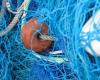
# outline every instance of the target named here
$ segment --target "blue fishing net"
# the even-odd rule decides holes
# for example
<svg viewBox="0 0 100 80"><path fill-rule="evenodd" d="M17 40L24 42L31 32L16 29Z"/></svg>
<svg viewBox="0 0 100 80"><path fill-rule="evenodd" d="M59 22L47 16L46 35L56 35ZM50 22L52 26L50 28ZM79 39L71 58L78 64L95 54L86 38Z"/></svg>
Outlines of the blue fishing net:
<svg viewBox="0 0 100 80"><path fill-rule="evenodd" d="M14 28L9 33L2 37L0 37L0 80L99 80L100 78L100 62L99 60L100 58L89 54L89 53L85 51L85 46L81 45L80 40L80 33L84 25L89 19L90 17L94 15L96 11L100 8L100 1L98 0L31 0L29 7L27 11L27 15L24 17L26 20L26 23L29 19L37 17L38 19L38 23L42 22L43 21L48 25L49 29L49 35L50 35L56 38L50 48L41 54L37 53L30 49L26 49L23 44L20 33L21 33L21 28L22 18L20 18L20 19ZM6 7L5 10L4 14L0 14L0 31L7 27L7 26L13 18L14 16L15 15L6 10ZM12 10L16 11L17 8L22 4L23 0L9 0ZM58 55L51 55L47 53L51 50L53 51L56 50L62 50L64 54ZM1 7L0 7L2 10L2 1L4 0L1 0L0 3ZM94 34L93 32L92 35Z"/></svg>

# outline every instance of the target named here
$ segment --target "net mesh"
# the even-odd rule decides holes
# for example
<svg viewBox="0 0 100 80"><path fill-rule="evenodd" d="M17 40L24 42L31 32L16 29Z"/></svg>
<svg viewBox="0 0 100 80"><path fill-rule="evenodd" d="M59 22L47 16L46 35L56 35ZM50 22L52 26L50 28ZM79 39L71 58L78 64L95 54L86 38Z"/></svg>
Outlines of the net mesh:
<svg viewBox="0 0 100 80"><path fill-rule="evenodd" d="M0 79L3 80L99 80L100 78L100 64L99 57L89 55L85 50L85 46L81 45L80 42L81 38L80 37L80 33L84 25L89 19L92 15L93 16L100 7L100 1L98 0L31 0L29 7L27 11L27 15L25 16L26 22L30 19L33 18L38 17L38 21L39 23L43 21L46 22L49 28L49 34L52 36L56 37L57 39L54 44L49 50L53 50L59 49L65 52L61 55L46 55L49 53L45 52L44 51L44 55L41 55L37 53L30 49L26 49L23 44L20 33L21 33L21 26L22 18L21 18L13 29L9 33L2 37L0 37ZM13 17L14 15L7 11L5 11L4 14L0 14L0 30L3 30L9 23ZM9 0L11 5L12 9L15 10L20 6L23 1L24 0ZM88 41L88 45L92 40L91 38L94 34L97 35L100 33L99 28L95 28L95 32L91 32L91 36L89 40ZM49 57L51 60L54 59L54 56L58 57L53 62L49 60L48 61ZM0 7L2 10L2 1L4 0L0 0ZM57 60L59 56L63 60L61 63L61 60ZM98 39L99 41L99 37L95 37ZM60 61L60 63L58 62L56 61Z"/></svg>

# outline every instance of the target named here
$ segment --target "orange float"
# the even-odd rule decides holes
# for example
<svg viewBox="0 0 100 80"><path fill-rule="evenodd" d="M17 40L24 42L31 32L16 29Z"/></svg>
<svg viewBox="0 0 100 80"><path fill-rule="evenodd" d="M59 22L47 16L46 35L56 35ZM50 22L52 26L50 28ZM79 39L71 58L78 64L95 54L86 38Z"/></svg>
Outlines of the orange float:
<svg viewBox="0 0 100 80"><path fill-rule="evenodd" d="M30 49L31 48L36 52L40 52L44 51L50 47L51 43L51 41L49 40L43 40L39 38L40 34L41 32L41 34L45 34L48 35L48 29L47 25L43 22L39 24L38 25L37 20L35 17L34 19L30 19L22 28L21 33L22 40L24 44L25 47ZM35 31L40 30L40 33Z"/></svg>

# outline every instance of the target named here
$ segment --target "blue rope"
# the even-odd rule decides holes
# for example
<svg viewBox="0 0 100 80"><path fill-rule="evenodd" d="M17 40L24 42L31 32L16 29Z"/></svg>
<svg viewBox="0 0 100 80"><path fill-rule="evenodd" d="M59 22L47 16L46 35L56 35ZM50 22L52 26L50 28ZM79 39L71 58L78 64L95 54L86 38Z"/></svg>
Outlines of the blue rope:
<svg viewBox="0 0 100 80"><path fill-rule="evenodd" d="M21 23L22 19L20 19L15 28L5 36L0 38L0 79L3 80L99 80L100 78L100 58L95 56L90 55L84 50L86 46L84 46L80 44L80 40L82 40L82 36L80 39L80 33L84 25L88 20L100 7L100 1L98 0L32 0L28 9L25 18L27 21L32 18L38 18L38 22L40 23L43 21L48 24L49 30L49 35L56 37L59 41L54 41L54 44L46 51L42 54L39 54L30 49L26 49L24 46L20 36L21 30ZM6 12L3 17L0 14L0 30L3 30L13 17L14 15L6 11ZM62 55L48 55L48 50L59 50L59 49L64 51L64 54ZM62 63L53 62L49 61L55 58L54 57L59 57L64 60ZM24 0L18 0L17 4L12 4L14 9L15 9L20 6L22 1ZM99 33L97 28L96 27L95 32L91 33L87 33L92 35L95 33L96 36ZM2 0L0 2L0 7L1 5ZM90 39L88 45L92 39ZM67 62L65 59L69 60ZM9 1L13 1L15 0L11 0ZM93 37L96 38L98 37ZM52 56L53 58L51 59Z"/></svg>

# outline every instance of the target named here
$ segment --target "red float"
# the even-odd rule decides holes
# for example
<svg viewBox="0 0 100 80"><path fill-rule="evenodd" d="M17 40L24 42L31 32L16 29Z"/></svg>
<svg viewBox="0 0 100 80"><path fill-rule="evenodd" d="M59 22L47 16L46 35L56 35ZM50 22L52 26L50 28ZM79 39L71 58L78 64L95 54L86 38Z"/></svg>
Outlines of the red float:
<svg viewBox="0 0 100 80"><path fill-rule="evenodd" d="M31 48L36 52L40 52L44 51L50 47L51 43L51 41L49 40L43 40L38 37L40 36L39 32L35 32L40 29L41 34L45 34L48 35L48 29L47 25L43 22L39 24L38 25L37 20L35 17L34 19L30 19L22 28L21 32L22 40L24 44L25 47L30 49Z"/></svg>

